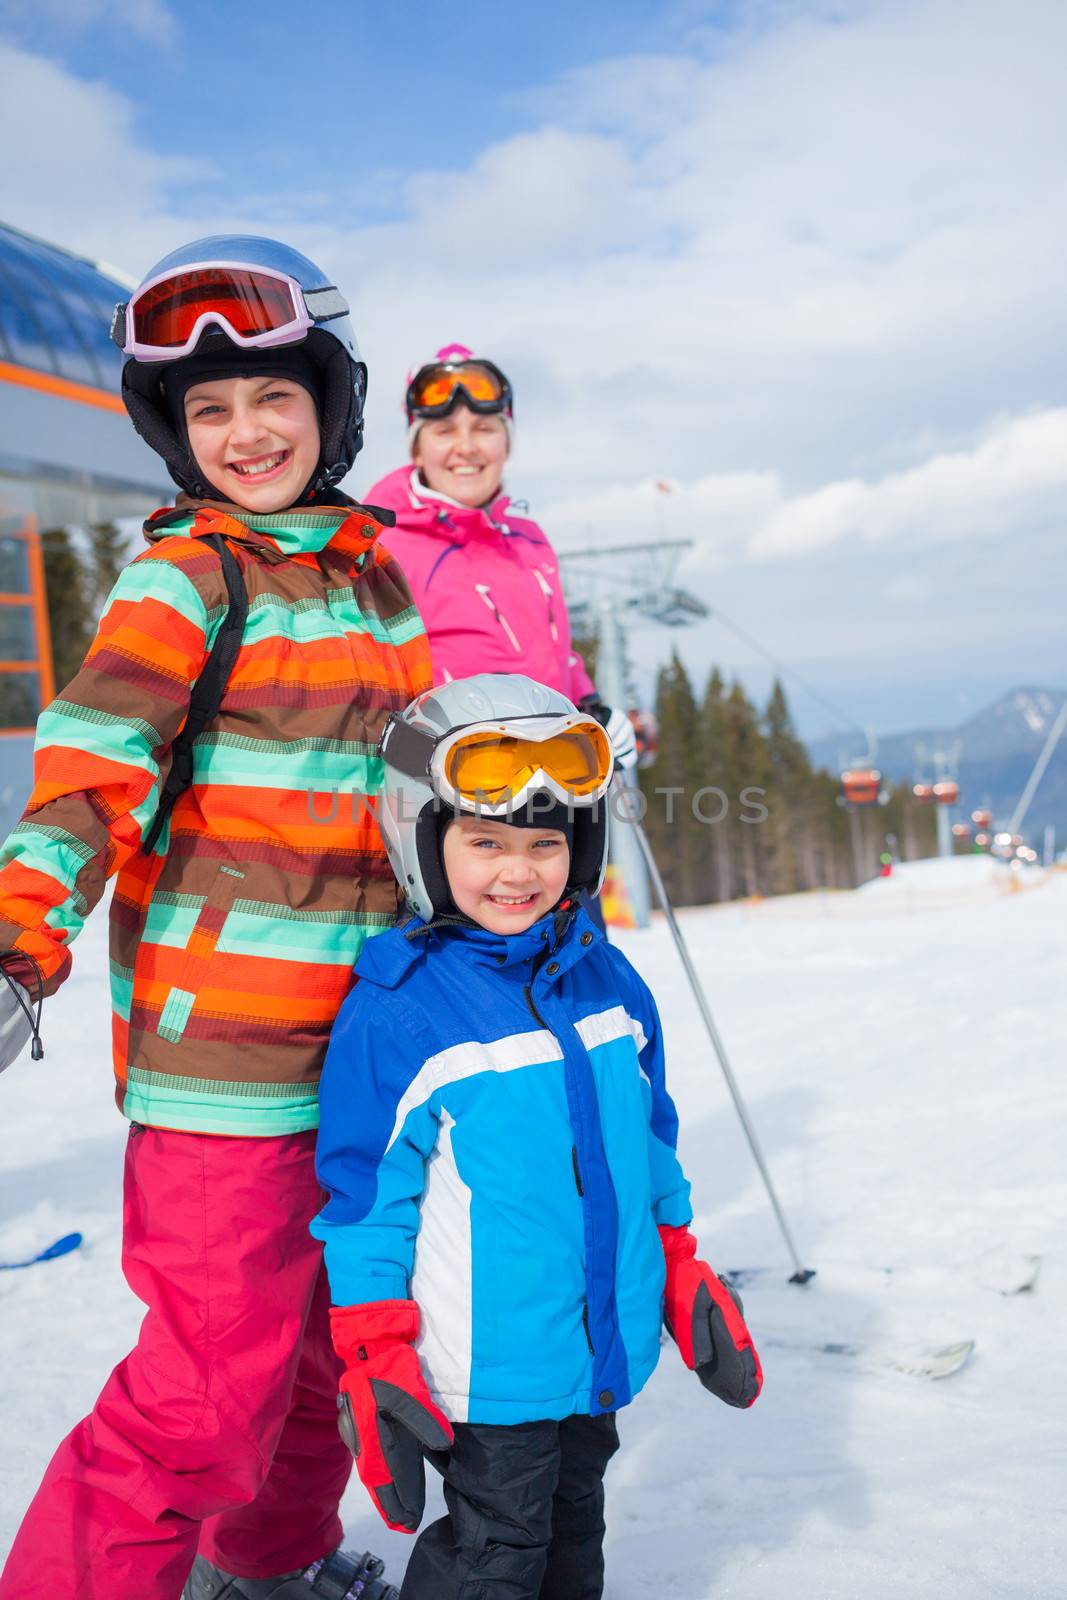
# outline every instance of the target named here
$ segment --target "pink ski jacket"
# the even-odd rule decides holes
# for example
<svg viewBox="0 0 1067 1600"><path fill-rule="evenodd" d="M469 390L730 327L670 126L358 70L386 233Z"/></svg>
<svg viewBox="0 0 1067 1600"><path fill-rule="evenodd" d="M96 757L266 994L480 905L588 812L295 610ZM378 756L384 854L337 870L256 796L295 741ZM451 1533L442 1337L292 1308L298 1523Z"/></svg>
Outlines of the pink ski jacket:
<svg viewBox="0 0 1067 1600"><path fill-rule="evenodd" d="M555 553L542 530L534 521L512 514L508 497L500 494L487 508L468 509L425 488L412 465L388 474L367 492L367 502L394 510L397 524L380 539L403 570L429 638L435 684L485 671L521 672L577 701L595 689L579 656L571 649L570 626Z"/></svg>

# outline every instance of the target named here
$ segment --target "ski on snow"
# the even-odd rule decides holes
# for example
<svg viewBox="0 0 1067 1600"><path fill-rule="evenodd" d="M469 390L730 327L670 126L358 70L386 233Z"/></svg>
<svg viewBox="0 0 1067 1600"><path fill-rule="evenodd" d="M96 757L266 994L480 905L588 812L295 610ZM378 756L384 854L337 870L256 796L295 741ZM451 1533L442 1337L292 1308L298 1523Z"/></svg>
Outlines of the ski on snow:
<svg viewBox="0 0 1067 1600"><path fill-rule="evenodd" d="M975 1348L974 1340L966 1340L938 1348L907 1353L880 1346L849 1342L809 1342L772 1336L762 1342L772 1348L852 1359L864 1364L933 1380L945 1378L959 1370ZM61 1257L79 1248L84 1241L81 1232L73 1232L59 1238L33 1256L19 1261L0 1262L0 1270L19 1270ZM738 1269L723 1275L734 1285L745 1284L771 1269ZM1001 1289L1001 1293L1017 1293L1032 1287L1040 1264L1040 1257L1028 1258L1036 1263L1030 1282L1014 1289Z"/></svg>
<svg viewBox="0 0 1067 1600"><path fill-rule="evenodd" d="M0 1270L20 1270L67 1254L78 1248L83 1243L83 1235L79 1232L74 1232L61 1237L32 1257L18 1261L0 1261Z"/></svg>
<svg viewBox="0 0 1067 1600"><path fill-rule="evenodd" d="M990 1251L975 1264L976 1281L984 1287L993 1289L1005 1297L1034 1292L1041 1269L1043 1257L1039 1254L1016 1254L999 1251Z"/></svg>
<svg viewBox="0 0 1067 1600"><path fill-rule="evenodd" d="M858 1342L811 1342L778 1337L770 1337L759 1341L763 1346L812 1354L849 1358L865 1366L898 1372L930 1380L939 1380L953 1375L965 1364L975 1347L975 1340L965 1340L936 1348L909 1352L888 1347Z"/></svg>
<svg viewBox="0 0 1067 1600"><path fill-rule="evenodd" d="M967 1339L932 1348L910 1350L886 1344L843 1341L817 1341L796 1337L771 1337L759 1341L770 1348L845 1359L867 1368L894 1371L930 1380L938 1380L951 1376L962 1368L975 1349L975 1340ZM978 1261L969 1264L967 1270L977 1283L1004 1296L1015 1296L1034 1292L1042 1264L1041 1254L1021 1254L1000 1250L989 1252ZM744 1288L769 1275L774 1269L762 1266L728 1271L721 1276L733 1287ZM894 1277L894 1268L873 1269L880 1280L889 1281ZM901 1281L906 1281L907 1268L897 1274Z"/></svg>
<svg viewBox="0 0 1067 1600"><path fill-rule="evenodd" d="M980 1285L1007 1297L1034 1291L1040 1273L1043 1257L1039 1254L992 1254L971 1265L968 1269ZM734 1288L744 1288L776 1270L765 1266L733 1269L722 1273L722 1277ZM883 1268L871 1269L879 1278L890 1280L895 1276L905 1278L908 1269Z"/></svg>

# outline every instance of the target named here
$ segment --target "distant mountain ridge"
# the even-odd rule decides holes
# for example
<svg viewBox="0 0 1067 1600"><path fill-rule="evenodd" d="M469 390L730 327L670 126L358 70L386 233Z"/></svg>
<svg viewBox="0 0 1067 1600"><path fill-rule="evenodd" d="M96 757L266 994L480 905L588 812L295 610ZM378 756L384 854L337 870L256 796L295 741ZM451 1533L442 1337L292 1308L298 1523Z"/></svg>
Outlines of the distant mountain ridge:
<svg viewBox="0 0 1067 1600"><path fill-rule="evenodd" d="M956 755L961 794L954 818L967 818L975 808L992 809L996 823L1004 826L1010 817L1054 721L1067 697L1067 690L1026 686L1013 689L955 728L930 728L880 738L873 762L891 782L932 780L937 776L936 757L939 751L951 760ZM1047 823L1055 826L1059 849L1067 845L1067 734L1065 730L1042 779L1022 826L1028 837L1039 845ZM855 762L866 748L866 736L858 729L851 735L835 736L809 742L808 749L815 764L839 771L842 755Z"/></svg>

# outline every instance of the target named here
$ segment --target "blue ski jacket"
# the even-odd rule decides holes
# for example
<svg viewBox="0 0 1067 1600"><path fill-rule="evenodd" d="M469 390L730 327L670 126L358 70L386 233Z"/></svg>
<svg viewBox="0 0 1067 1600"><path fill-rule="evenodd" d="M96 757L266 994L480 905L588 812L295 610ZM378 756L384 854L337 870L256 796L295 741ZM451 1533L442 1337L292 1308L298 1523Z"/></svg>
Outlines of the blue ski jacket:
<svg viewBox="0 0 1067 1600"><path fill-rule="evenodd" d="M689 1187L676 1156L677 1114L666 1088L661 1030L653 997L630 963L578 911L561 931L554 915L506 938L481 929L404 924L367 942L357 963L357 981L334 1026L320 1088L319 1177L330 1198L311 1230L323 1242L334 1305L411 1297L421 1311L417 1349L432 1397L451 1420L503 1424L613 1411L632 1400L654 1370L659 1354L665 1267L657 1225L682 1226L690 1221Z"/></svg>

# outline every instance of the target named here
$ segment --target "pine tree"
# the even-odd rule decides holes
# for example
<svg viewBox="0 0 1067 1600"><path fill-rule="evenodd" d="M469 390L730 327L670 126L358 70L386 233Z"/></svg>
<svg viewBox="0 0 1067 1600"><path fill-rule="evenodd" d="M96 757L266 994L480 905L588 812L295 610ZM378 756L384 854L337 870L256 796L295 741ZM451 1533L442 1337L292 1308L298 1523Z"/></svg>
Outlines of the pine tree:
<svg viewBox="0 0 1067 1600"><path fill-rule="evenodd" d="M638 775L648 803L646 829L672 899L681 904L700 904L758 893L786 893L804 889L853 887L870 873L888 835L894 835L904 859L936 853L936 810L914 801L909 784L891 788L889 803L854 813L842 804L840 774L812 767L806 748L795 733L785 692L777 679L761 717L737 680L727 688L717 667L711 672L699 707L683 664L676 653L658 675L656 701L660 743L656 761ZM765 821L752 821L756 804L766 807Z"/></svg>
<svg viewBox="0 0 1067 1600"><path fill-rule="evenodd" d="M796 735L783 687L776 677L763 719L770 776L766 803L769 813L763 837L768 893L786 893L814 886L812 867L811 765L806 750ZM807 858L808 870L802 870L802 861Z"/></svg>
<svg viewBox="0 0 1067 1600"><path fill-rule="evenodd" d="M93 618L98 620L121 571L129 559L128 541L114 522L98 522L90 525L86 531L89 549L88 600Z"/></svg>
<svg viewBox="0 0 1067 1600"><path fill-rule="evenodd" d="M899 843L901 859L905 861L926 858L937 853L937 805L915 800L911 783L902 783L891 788L889 804L886 808L886 829L896 834Z"/></svg>
<svg viewBox="0 0 1067 1600"><path fill-rule="evenodd" d="M56 689L64 688L80 667L94 633L90 576L75 547L68 528L58 527L41 532L41 545L44 567Z"/></svg>
<svg viewBox="0 0 1067 1600"><path fill-rule="evenodd" d="M657 678L656 713L659 729L659 743L655 761L639 773L639 782L648 802L645 827L671 899L684 904L694 903L693 880L695 827L690 809L699 736L696 705L690 680L676 651L667 667L661 669Z"/></svg>
<svg viewBox="0 0 1067 1600"><path fill-rule="evenodd" d="M841 803L841 786L839 776L820 768L812 777L812 806L819 874L815 886L834 889L850 887L853 881L851 848L848 815Z"/></svg>
<svg viewBox="0 0 1067 1600"><path fill-rule="evenodd" d="M750 820L756 803L764 803L771 776L767 744L760 730L757 713L739 681L735 679L724 702L724 750L726 770L726 790L731 802L731 837L733 866L740 877L740 892L748 896L763 892L765 865L761 831L764 824Z"/></svg>
<svg viewBox="0 0 1067 1600"><path fill-rule="evenodd" d="M590 678L595 685L597 677L598 640L594 626L587 631L583 628L579 629L572 628L571 637L572 649L581 657Z"/></svg>
<svg viewBox="0 0 1067 1600"><path fill-rule="evenodd" d="M694 845L695 888L701 903L730 900L736 892L736 876L732 856L732 813L736 813L737 797L731 788L726 729L725 684L718 667L710 673L700 709L698 763L694 778L694 803L700 811Z"/></svg>

